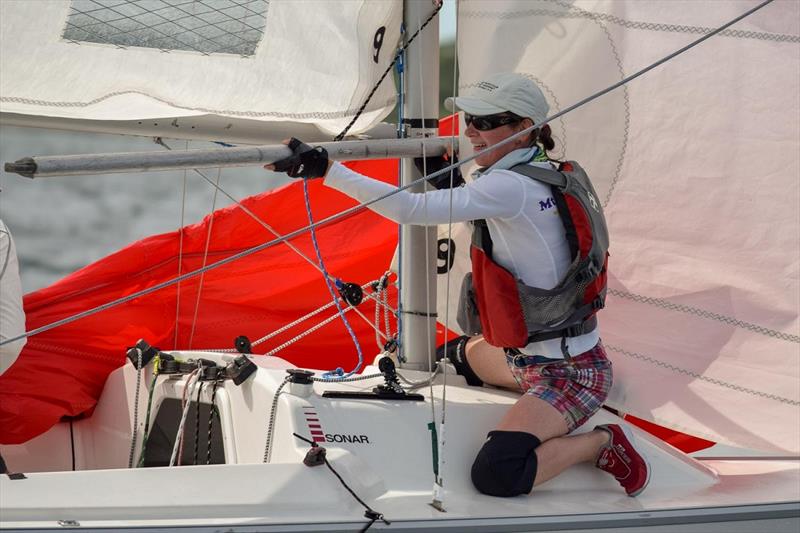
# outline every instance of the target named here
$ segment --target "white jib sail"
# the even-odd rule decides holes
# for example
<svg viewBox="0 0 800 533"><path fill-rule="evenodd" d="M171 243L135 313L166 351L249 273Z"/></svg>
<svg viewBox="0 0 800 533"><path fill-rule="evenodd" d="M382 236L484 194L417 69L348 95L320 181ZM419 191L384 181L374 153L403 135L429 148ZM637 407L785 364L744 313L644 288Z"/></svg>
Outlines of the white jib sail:
<svg viewBox="0 0 800 533"><path fill-rule="evenodd" d="M402 18L402 1L250 0L128 0L3 0L0 4L0 111L7 114L113 121L208 115L273 122L313 123L326 132L336 134L348 124L395 54ZM351 133L365 130L385 116L394 106L395 90L389 78L377 91Z"/></svg>
<svg viewBox="0 0 800 533"><path fill-rule="evenodd" d="M10 232L4 222L0 218L0 342L17 336L25 331L25 317L22 305L22 292L16 248ZM15 361L26 342L26 338L0 346L0 374L4 373Z"/></svg>
<svg viewBox="0 0 800 533"><path fill-rule="evenodd" d="M778 0L730 29L627 85L552 124L558 147L555 155L577 160L589 171L604 202L611 235L608 307L600 314L601 336L615 367L615 383L608 404L645 419L722 443L784 453L800 453L800 312L800 219L800 2ZM649 1L467 0L459 4L459 59L461 92L490 72L517 71L537 81L549 98L552 113L620 80L760 3L755 1Z"/></svg>

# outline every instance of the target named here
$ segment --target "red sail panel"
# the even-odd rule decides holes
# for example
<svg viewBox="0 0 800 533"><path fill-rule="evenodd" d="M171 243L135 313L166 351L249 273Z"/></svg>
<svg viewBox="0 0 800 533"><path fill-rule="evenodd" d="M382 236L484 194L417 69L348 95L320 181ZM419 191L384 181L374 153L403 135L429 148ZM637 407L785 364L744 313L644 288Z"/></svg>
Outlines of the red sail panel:
<svg viewBox="0 0 800 533"><path fill-rule="evenodd" d="M179 283L30 338L16 362L0 378L0 444L19 444L39 435L65 417L89 417L101 393L108 374L124 363L126 349L141 338L163 349L232 348L235 337L246 334L253 341L331 301L320 272L286 245L280 244L210 271ZM151 287L202 267L208 230L212 228L207 265L274 239L272 234L235 205L216 211L197 224L182 228L183 248L181 253L181 231L147 237L74 273L48 287L26 295L24 302L28 331ZM389 265L397 243L397 225L366 209L318 229L318 241L329 274L342 280L362 284L379 278ZM301 367L330 369L340 366L349 371L357 363L357 352L342 322L338 319L280 351L278 355ZM282 236L308 224L301 182L247 198L241 202ZM356 205L352 199L313 180L308 183L312 213L317 221ZM397 160L348 162L355 171L392 183L398 183ZM688 452L702 448L708 443L640 420L632 421ZM255 347L255 353L266 353L336 312L334 307ZM377 352L374 329L352 311L348 315L368 363ZM316 260L310 237L307 233L290 240L307 257ZM367 300L358 307L368 318L374 317L374 304ZM450 126L459 124L449 118L441 121L440 134L450 135ZM396 306L396 291L390 289L390 305ZM444 331L441 325L436 333L442 343Z"/></svg>
<svg viewBox="0 0 800 533"><path fill-rule="evenodd" d="M715 442L700 438L663 427L643 419L635 417L631 415L624 415L625 420L641 428L671 445L686 453L690 453L706 449L714 445Z"/></svg>
<svg viewBox="0 0 800 533"><path fill-rule="evenodd" d="M246 334L253 341L332 301L320 271L283 243L205 273L179 283L30 338L17 361L0 379L0 444L19 444L43 432L62 418L90 415L109 373L124 363L126 349L141 338L163 349L199 349L232 348L235 337ZM272 234L235 205L216 211L197 224L183 228L183 252L178 231L145 238L62 279L51 286L27 295L24 300L28 331L134 293L202 267L208 229L212 231L206 264L211 264L275 238ZM397 241L397 225L366 209L316 230L320 249L330 275L360 285L379 278L389 266ZM328 369L340 366L349 371L357 364L357 351L341 320L336 319L313 334L283 349L278 355L299 366ZM245 199L242 203L282 236L308 224L301 182ZM355 206L354 200L323 185L321 180L309 181L311 208L316 221ZM350 162L356 171L397 184L397 160ZM290 330L257 346L253 351L264 354L336 312L333 307ZM374 329L352 311L348 315L368 362L377 352ZM316 263L316 256L308 232L289 241ZM374 306L369 300L358 307L370 320L374 315Z"/></svg>

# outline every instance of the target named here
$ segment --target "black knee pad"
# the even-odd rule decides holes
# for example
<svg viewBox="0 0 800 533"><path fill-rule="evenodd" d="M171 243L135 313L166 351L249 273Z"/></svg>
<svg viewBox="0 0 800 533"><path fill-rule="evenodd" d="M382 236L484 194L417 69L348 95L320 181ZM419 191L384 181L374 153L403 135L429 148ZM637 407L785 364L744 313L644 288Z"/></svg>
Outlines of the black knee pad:
<svg viewBox="0 0 800 533"><path fill-rule="evenodd" d="M437 362L446 356L454 366L458 374L464 377L468 384L472 386L482 386L483 382L477 375L471 367L468 362L465 355L465 348L467 343L471 337L467 336L461 336L452 340L447 343L447 351L444 344L438 347L436 353Z"/></svg>
<svg viewBox="0 0 800 533"><path fill-rule="evenodd" d="M532 489L537 470L538 463L535 450L541 443L537 437L529 433L513 431L492 431L488 433L487 440L477 455L472 467L471 476L474 486L481 492L488 495L506 497L529 493Z"/></svg>

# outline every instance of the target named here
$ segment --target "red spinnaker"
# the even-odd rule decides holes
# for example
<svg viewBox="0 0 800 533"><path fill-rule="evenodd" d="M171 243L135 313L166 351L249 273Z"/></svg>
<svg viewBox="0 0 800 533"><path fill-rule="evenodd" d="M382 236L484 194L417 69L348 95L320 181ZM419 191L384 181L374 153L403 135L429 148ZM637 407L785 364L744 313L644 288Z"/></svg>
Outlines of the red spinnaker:
<svg viewBox="0 0 800 533"><path fill-rule="evenodd" d="M0 444L20 444L44 432L64 417L77 417L91 414L109 373L124 363L126 349L141 338L163 349L232 348L235 337L246 334L252 341L289 323L332 300L319 271L285 244L279 244L153 293L29 338L16 363L0 379ZM28 331L115 300L202 267L207 233L212 230L206 265L210 264L276 238L235 205L215 211L200 223L182 228L183 247L180 251L181 231L147 237L62 279L51 286L26 295L24 301ZM329 273L343 281L363 284L379 278L389 266L397 241L398 225L366 209L317 229L318 242ZM357 351L341 320L336 320L281 351L279 355L299 366L328 369L340 366L349 371L357 363ZM301 182L247 198L242 203L283 236L308 224ZM315 180L309 182L311 209L317 221L356 205L353 200ZM397 160L350 162L355 171L397 184ZM373 328L353 312L347 314L369 362L378 351ZM265 353L336 312L335 307L254 348L254 352ZM289 241L311 259L316 257L308 232ZM358 307L368 317L374 317L374 305L368 300ZM390 296L393 307L396 303L396 293Z"/></svg>
<svg viewBox="0 0 800 533"><path fill-rule="evenodd" d="M331 301L321 272L285 244L279 244L176 284L29 338L17 361L0 378L0 444L20 444L38 436L64 418L90 416L109 374L124 363L126 350L141 338L164 350L233 348L234 339L242 334L255 341ZM276 238L236 205L215 211L198 224L140 240L24 298L28 331L113 301L203 267L208 231L211 235L206 266ZM397 243L398 225L365 209L317 229L318 244L330 275L360 285L378 279L388 268ZM357 350L339 318L280 351L279 356L300 367L350 370L357 364ZM247 198L240 202L282 236L308 225L301 182ZM321 179L308 182L312 214L318 221L356 205L349 197L323 186ZM395 185L398 180L398 160L348 162L355 171ZM642 421L630 420L688 452L706 447L710 443ZM333 307L256 347L253 352L266 353L337 312ZM373 327L352 312L347 314L368 363L378 351ZM308 232L289 241L314 261L316 257ZM374 317L374 304L369 299L358 307L367 318ZM442 120L439 133L449 136L451 119ZM397 292L390 288L389 304L396 308ZM443 341L444 328L438 327L439 342Z"/></svg>

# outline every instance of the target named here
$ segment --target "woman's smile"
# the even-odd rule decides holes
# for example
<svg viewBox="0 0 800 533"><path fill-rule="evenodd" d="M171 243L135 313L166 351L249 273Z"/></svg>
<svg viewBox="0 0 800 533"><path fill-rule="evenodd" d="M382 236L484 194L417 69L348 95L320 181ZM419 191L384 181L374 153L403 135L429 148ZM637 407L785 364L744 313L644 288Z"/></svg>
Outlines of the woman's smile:
<svg viewBox="0 0 800 533"><path fill-rule="evenodd" d="M488 167L500 160L503 156L520 147L520 143L515 141L506 144L496 149L489 151L485 151L489 148L499 143L512 135L518 131L518 126L512 125L504 125L491 130L481 131L477 129L471 123L465 131L465 134L471 142L473 149L477 155L475 162L482 167Z"/></svg>

